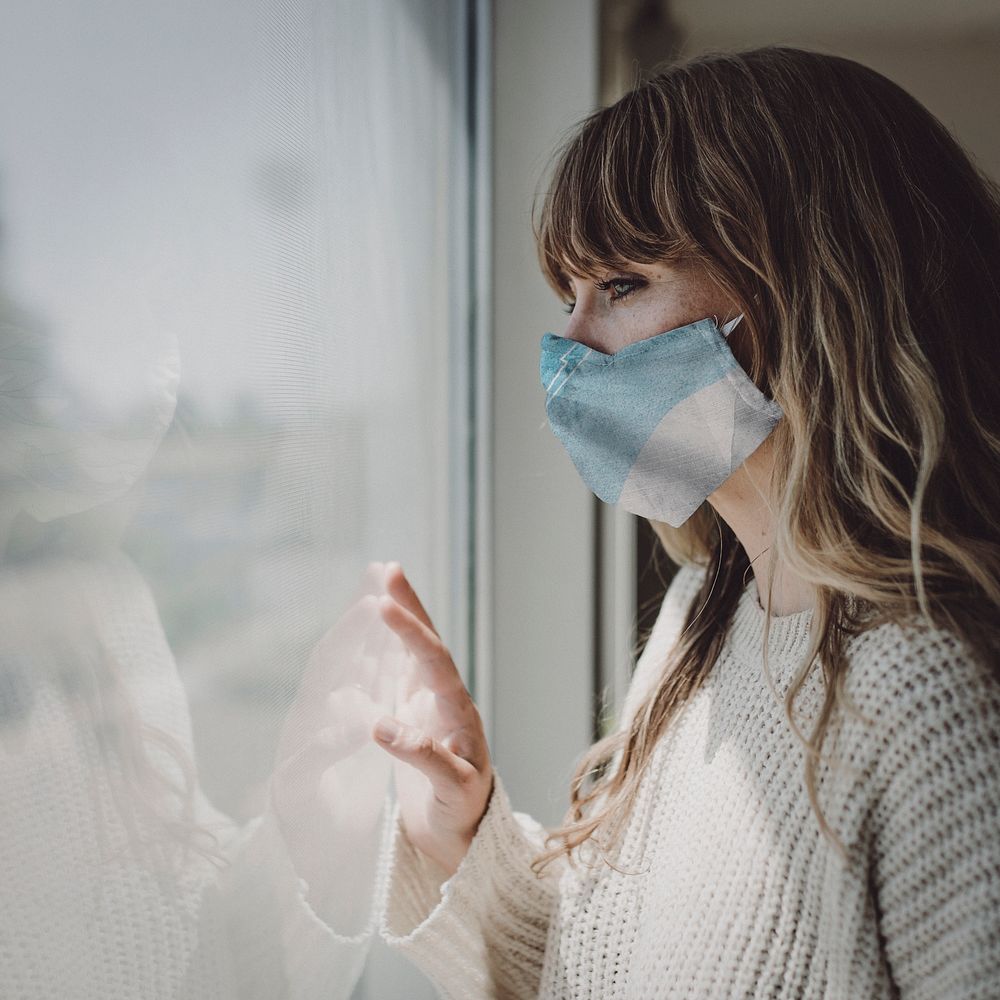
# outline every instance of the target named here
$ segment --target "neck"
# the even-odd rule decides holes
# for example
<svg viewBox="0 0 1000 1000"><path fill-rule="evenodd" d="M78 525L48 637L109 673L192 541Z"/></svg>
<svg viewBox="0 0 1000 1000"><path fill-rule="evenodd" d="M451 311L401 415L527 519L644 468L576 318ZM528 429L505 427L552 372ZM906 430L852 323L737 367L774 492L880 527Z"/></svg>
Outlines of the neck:
<svg viewBox="0 0 1000 1000"><path fill-rule="evenodd" d="M747 554L756 582L761 605L766 607L773 553L774 519L767 493L773 461L769 446L766 442L717 490L708 498L718 515L726 521ZM774 581L771 587L770 612L776 616L790 615L815 606L815 590L780 563L774 566Z"/></svg>

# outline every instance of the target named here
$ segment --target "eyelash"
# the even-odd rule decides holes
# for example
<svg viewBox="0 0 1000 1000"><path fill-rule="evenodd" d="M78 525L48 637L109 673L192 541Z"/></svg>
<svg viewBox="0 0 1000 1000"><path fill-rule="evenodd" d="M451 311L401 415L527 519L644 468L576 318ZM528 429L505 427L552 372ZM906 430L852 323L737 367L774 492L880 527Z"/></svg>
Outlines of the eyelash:
<svg viewBox="0 0 1000 1000"><path fill-rule="evenodd" d="M609 299L609 303L613 304L621 301L645 286L646 282L641 279L617 276L593 284L600 291L607 291L617 285L626 285L630 286L626 291L612 295ZM575 306L575 301L566 304L565 311L571 314Z"/></svg>

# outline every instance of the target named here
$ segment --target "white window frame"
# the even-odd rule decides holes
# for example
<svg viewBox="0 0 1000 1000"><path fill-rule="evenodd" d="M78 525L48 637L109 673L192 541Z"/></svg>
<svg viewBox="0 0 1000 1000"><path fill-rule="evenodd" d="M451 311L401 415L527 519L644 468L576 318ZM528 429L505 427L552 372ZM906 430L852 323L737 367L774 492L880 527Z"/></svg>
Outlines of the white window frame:
<svg viewBox="0 0 1000 1000"><path fill-rule="evenodd" d="M545 330L562 331L566 318L538 268L530 222L531 201L548 160L566 130L595 107L598 89L597 2L550 0L540 4L511 0L493 5L492 282L490 386L492 390L492 552L488 583L493 595L488 659L479 664L475 697L485 709L494 762L517 808L550 825L563 819L573 764L592 739L596 661L595 596L595 501L545 422L544 397L538 378L539 340Z"/></svg>

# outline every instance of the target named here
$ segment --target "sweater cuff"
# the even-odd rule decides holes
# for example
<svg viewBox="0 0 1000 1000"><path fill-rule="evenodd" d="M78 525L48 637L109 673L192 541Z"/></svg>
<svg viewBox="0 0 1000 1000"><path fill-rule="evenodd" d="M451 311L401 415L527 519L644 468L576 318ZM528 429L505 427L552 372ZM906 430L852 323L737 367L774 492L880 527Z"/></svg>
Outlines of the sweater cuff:
<svg viewBox="0 0 1000 1000"><path fill-rule="evenodd" d="M386 943L405 954L450 997L492 997L498 961L527 967L529 976L539 970L559 879L549 870L540 879L530 868L531 859L543 848L545 829L525 814L514 813L499 776L494 770L494 784L489 803L470 846L453 876L448 880L446 871L416 848L407 838L398 810L390 855L386 906L380 932Z"/></svg>
<svg viewBox="0 0 1000 1000"><path fill-rule="evenodd" d="M288 997L349 997L362 972L377 923L377 910L384 887L384 871L377 874L368 926L354 936L339 933L317 915L307 899L308 886L296 873L275 815L269 811L249 826L233 864L224 874L228 929L234 953L244 956L237 977L241 984L241 996L261 997L278 995L267 990L280 983ZM382 844L389 833L390 810L386 807ZM275 966L283 971L275 980Z"/></svg>

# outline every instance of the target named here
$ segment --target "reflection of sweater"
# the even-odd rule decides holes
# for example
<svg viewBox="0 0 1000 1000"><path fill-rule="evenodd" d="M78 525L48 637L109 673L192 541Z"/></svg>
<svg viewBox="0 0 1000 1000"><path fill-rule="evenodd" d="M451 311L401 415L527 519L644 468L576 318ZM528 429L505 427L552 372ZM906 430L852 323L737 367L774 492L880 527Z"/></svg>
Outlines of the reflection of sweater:
<svg viewBox="0 0 1000 1000"><path fill-rule="evenodd" d="M66 559L0 571L0 881L0 996L20 1000L260 1000L348 997L364 963L371 934L343 937L321 920L306 901L306 889L293 868L273 814L240 829L196 793L193 823L217 836L226 864L221 867L193 851L172 871L138 855L137 842L169 843L120 779L119 759L105 749L125 725L170 741L188 760L194 755L188 704L149 590L132 564L120 555L98 563ZM182 782L174 757L162 753L162 742L151 741L147 751L165 777Z"/></svg>
<svg viewBox="0 0 1000 1000"><path fill-rule="evenodd" d="M513 811L499 778L472 846L440 896L444 873L409 843L398 816L383 936L428 973L449 998L735 998L1000 998L1000 691L951 635L918 624L881 626L850 642L847 692L874 728L849 718L835 745L853 771L833 783L828 766L821 767L819 794L823 814L850 849L851 866L846 868L819 830L803 784L802 754L762 674L762 613L753 582L742 595L723 649L704 685L659 743L629 824L619 868L646 868L638 876L559 863L556 877L535 878L529 868L544 833L529 817ZM700 580L700 571L685 567L671 585L626 701L626 716L653 683ZM769 662L777 693L782 696L807 644L811 611L772 621ZM823 689L816 668L796 702L796 719L807 734Z"/></svg>

